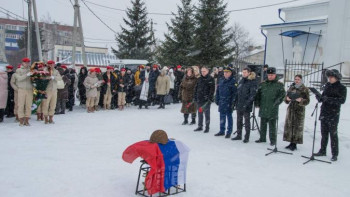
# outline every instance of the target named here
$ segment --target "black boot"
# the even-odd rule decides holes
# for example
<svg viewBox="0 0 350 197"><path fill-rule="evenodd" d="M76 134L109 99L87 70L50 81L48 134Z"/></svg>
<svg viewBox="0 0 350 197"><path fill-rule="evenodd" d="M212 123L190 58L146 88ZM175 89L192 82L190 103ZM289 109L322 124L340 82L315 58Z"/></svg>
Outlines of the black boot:
<svg viewBox="0 0 350 197"><path fill-rule="evenodd" d="M191 125L192 125L196 124L196 114L192 114L192 120L190 124Z"/></svg>
<svg viewBox="0 0 350 197"><path fill-rule="evenodd" d="M237 134L237 136L231 139L234 140L242 140L242 136L239 134Z"/></svg>
<svg viewBox="0 0 350 197"><path fill-rule="evenodd" d="M286 149L290 149L292 145L292 143L289 144L289 145L285 147Z"/></svg>
<svg viewBox="0 0 350 197"><path fill-rule="evenodd" d="M297 150L297 146L296 143L292 143L291 147L290 148L291 151L293 151Z"/></svg>
<svg viewBox="0 0 350 197"><path fill-rule="evenodd" d="M0 109L0 122L3 122L4 112L5 114L4 110L5 109Z"/></svg>
<svg viewBox="0 0 350 197"><path fill-rule="evenodd" d="M183 121L182 125L187 125L188 124L188 120L189 114L184 114L184 123Z"/></svg>
<svg viewBox="0 0 350 197"><path fill-rule="evenodd" d="M199 127L194 130L195 131L202 131L204 129L201 127Z"/></svg>
<svg viewBox="0 0 350 197"><path fill-rule="evenodd" d="M337 156L333 155L331 159L331 161L337 161Z"/></svg>
<svg viewBox="0 0 350 197"><path fill-rule="evenodd" d="M204 133L208 133L209 131L209 124L206 124L206 129L205 127Z"/></svg>
<svg viewBox="0 0 350 197"><path fill-rule="evenodd" d="M326 156L326 151L320 150L319 151L319 152L312 155L315 156Z"/></svg>

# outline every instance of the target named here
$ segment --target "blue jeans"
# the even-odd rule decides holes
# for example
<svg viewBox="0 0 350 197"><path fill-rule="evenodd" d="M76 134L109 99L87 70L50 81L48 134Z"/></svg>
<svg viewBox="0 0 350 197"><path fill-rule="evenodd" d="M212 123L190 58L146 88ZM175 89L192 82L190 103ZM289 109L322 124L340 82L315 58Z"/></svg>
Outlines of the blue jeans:
<svg viewBox="0 0 350 197"><path fill-rule="evenodd" d="M227 130L227 134L232 134L233 123L232 112L228 112L224 113L220 112L220 133L225 133L226 125L226 117L228 121Z"/></svg>

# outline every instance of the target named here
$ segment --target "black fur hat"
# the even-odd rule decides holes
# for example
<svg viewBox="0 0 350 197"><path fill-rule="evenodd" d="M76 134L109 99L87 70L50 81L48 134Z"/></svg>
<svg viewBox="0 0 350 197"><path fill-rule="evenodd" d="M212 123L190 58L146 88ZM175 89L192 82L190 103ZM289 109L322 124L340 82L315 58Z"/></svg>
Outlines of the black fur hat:
<svg viewBox="0 0 350 197"><path fill-rule="evenodd" d="M266 72L268 73L266 74L276 74L276 68L272 67L269 67Z"/></svg>
<svg viewBox="0 0 350 197"><path fill-rule="evenodd" d="M342 75L341 74L338 70L334 69L330 69L332 70L327 70L326 73L327 78L328 77L332 76L335 77L339 82L342 78Z"/></svg>

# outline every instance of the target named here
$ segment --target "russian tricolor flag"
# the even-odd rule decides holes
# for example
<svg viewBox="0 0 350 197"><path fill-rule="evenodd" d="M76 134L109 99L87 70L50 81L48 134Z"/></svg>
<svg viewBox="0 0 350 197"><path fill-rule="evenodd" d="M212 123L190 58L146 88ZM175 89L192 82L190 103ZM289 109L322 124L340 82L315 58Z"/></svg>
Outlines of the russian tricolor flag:
<svg viewBox="0 0 350 197"><path fill-rule="evenodd" d="M180 141L176 140L169 140L167 144L151 143L148 141L144 141L138 142L130 146L124 151L122 156L123 160L131 164L136 158L140 157L146 161L150 165L151 169L148 174L145 180L145 185L149 194L151 195L160 192L164 192L168 189L173 186L181 185L186 183L186 169L188 158L189 148L184 144Z"/></svg>

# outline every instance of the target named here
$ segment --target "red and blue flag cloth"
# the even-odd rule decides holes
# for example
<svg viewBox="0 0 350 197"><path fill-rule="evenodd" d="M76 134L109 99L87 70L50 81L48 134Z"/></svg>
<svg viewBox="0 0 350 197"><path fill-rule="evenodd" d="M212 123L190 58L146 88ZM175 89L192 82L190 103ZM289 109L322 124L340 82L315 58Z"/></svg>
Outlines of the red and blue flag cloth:
<svg viewBox="0 0 350 197"><path fill-rule="evenodd" d="M188 157L189 149L185 144L178 140L169 140L167 144L164 145L159 143L151 143L147 140L145 141L141 141L131 145L124 151L122 157L125 162L132 163L136 158L140 157L146 161L150 166L151 168L145 180L145 185L147 190L150 195L160 192L164 192L168 189L173 186L181 185L186 183L186 173Z"/></svg>

